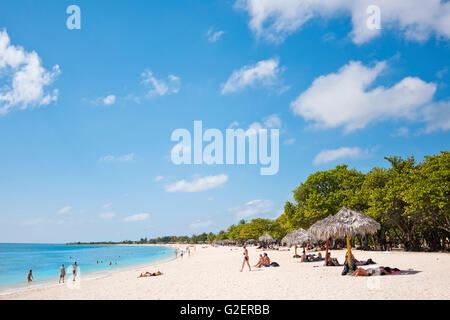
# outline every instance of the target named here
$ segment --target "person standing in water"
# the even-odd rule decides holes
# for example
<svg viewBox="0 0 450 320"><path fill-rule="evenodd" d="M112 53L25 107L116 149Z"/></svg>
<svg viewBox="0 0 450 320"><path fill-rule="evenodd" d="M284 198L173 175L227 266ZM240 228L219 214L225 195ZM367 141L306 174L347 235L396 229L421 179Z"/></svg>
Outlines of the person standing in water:
<svg viewBox="0 0 450 320"><path fill-rule="evenodd" d="M60 272L59 283L61 283L61 279L64 284L65 275L66 273L65 268L63 263L60 269Z"/></svg>
<svg viewBox="0 0 450 320"><path fill-rule="evenodd" d="M244 253L243 251L244 258L240 272L242 272L245 264L247 264L249 268L249 271L251 271L251 268L249 262L249 258L248 251L246 247L246 245L245 243L243 247Z"/></svg>
<svg viewBox="0 0 450 320"><path fill-rule="evenodd" d="M32 272L32 271L30 268L27 278L28 283L32 282L34 278Z"/></svg>
<svg viewBox="0 0 450 320"><path fill-rule="evenodd" d="M76 278L78 271L78 266L76 260L72 266L73 268L73 282L74 280L75 282Z"/></svg>

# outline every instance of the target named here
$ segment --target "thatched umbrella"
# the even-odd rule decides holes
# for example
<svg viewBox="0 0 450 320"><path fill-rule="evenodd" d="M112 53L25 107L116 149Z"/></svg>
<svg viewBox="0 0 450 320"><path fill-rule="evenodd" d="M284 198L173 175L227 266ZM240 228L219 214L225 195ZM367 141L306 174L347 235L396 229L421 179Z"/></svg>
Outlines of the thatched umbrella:
<svg viewBox="0 0 450 320"><path fill-rule="evenodd" d="M347 238L348 262L349 268L351 265L351 257L350 236L372 234L380 229L380 224L373 219L359 212L351 210L344 206L336 215L332 216L331 215L324 219L317 222L309 228L309 232L319 239L327 240L327 247L325 259L325 263L327 262L328 252L328 240L330 237L337 238Z"/></svg>
<svg viewBox="0 0 450 320"><path fill-rule="evenodd" d="M286 234L286 236L282 238L281 243L286 245L288 246L292 246L292 238L291 233L287 233L289 234Z"/></svg>
<svg viewBox="0 0 450 320"><path fill-rule="evenodd" d="M290 246L295 245L295 257L297 254L297 244L299 244L304 246L304 243L307 242L314 240L314 237L307 231L301 228L299 228L289 233L283 238L284 242L288 244Z"/></svg>
<svg viewBox="0 0 450 320"><path fill-rule="evenodd" d="M258 238L259 241L266 242L274 240L273 237L266 233L266 234L263 235Z"/></svg>
<svg viewBox="0 0 450 320"><path fill-rule="evenodd" d="M292 232L292 239L294 243L304 244L306 242L312 241L314 240L314 236L312 234L305 230L301 228L300 228L298 229L297 229Z"/></svg>

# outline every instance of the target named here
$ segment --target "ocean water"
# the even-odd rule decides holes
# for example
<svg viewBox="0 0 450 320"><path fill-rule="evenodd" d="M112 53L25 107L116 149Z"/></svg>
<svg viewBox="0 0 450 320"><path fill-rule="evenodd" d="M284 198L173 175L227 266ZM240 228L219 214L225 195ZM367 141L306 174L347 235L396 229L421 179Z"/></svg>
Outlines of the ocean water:
<svg viewBox="0 0 450 320"><path fill-rule="evenodd" d="M174 251L172 248L159 246L86 245L46 244L9 244L0 243L0 291L15 287L19 287L27 284L27 275L29 270L32 269L34 278L33 284L45 283L53 280L57 283L59 276L59 271L62 263L66 268L66 277L69 276L69 267L76 261L79 267L82 278L93 273L104 273L121 268L136 265L155 262L160 260L169 259L174 257Z"/></svg>

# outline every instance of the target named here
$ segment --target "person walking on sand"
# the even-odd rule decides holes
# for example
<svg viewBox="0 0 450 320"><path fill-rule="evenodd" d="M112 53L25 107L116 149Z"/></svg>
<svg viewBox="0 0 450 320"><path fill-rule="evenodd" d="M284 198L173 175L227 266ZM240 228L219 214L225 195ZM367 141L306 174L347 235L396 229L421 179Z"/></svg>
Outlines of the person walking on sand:
<svg viewBox="0 0 450 320"><path fill-rule="evenodd" d="M240 272L242 272L245 264L247 264L249 268L249 271L251 271L251 266L250 268L249 260L248 251L246 247L246 245L245 243L243 247L244 253L243 251L244 258Z"/></svg>
<svg viewBox="0 0 450 320"><path fill-rule="evenodd" d="M60 272L59 283L61 283L61 279L64 284L65 275L66 273L65 268L63 263L60 269Z"/></svg>
<svg viewBox="0 0 450 320"><path fill-rule="evenodd" d="M76 260L72 266L73 268L73 282L74 280L75 282L76 278L78 271L78 266Z"/></svg>
<svg viewBox="0 0 450 320"><path fill-rule="evenodd" d="M32 271L30 268L27 278L28 283L31 283L32 282L34 278L32 272Z"/></svg>
<svg viewBox="0 0 450 320"><path fill-rule="evenodd" d="M391 241L389 235L386 235L386 241L385 239L386 245L386 251L391 251Z"/></svg>

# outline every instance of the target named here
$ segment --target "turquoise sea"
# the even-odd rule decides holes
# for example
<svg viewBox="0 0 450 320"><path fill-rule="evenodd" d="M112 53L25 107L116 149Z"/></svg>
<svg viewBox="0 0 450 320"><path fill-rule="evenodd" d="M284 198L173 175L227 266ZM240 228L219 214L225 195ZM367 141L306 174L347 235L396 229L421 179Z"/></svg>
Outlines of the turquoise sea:
<svg viewBox="0 0 450 320"><path fill-rule="evenodd" d="M55 244L22 244L0 243L0 291L15 287L26 285L28 271L32 268L34 279L33 284L45 283L51 281L56 283L58 281L61 264L64 264L69 275L68 268L76 261L79 266L82 277L95 273L104 273L121 268L142 264L151 263L161 260L174 258L174 251L172 248L159 246L107 245L77 245Z"/></svg>

